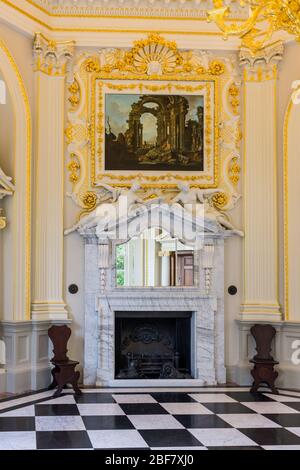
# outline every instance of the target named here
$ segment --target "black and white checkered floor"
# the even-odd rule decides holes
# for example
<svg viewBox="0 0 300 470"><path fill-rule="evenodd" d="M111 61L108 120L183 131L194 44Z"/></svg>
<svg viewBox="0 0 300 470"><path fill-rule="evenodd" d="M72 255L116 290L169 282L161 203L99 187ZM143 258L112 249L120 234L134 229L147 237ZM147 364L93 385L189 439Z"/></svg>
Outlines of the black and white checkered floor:
<svg viewBox="0 0 300 470"><path fill-rule="evenodd" d="M300 393L283 391L278 396L267 393L250 394L247 388L225 388L170 389L100 389L84 390L82 396L76 398L68 389L62 397L52 399L53 392L44 392L0 402L0 450L15 449L161 449L195 450L218 449L281 449L300 450Z"/></svg>

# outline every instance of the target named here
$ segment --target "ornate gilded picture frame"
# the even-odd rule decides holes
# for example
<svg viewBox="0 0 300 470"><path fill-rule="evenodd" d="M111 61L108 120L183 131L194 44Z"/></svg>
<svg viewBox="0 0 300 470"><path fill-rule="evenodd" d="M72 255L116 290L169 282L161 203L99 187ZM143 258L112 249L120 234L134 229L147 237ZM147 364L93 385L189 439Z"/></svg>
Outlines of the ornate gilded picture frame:
<svg viewBox="0 0 300 470"><path fill-rule="evenodd" d="M239 88L235 75L234 59L221 59L209 52L185 50L179 50L175 42L168 41L157 34L151 34L146 38L135 42L131 49L102 49L97 52L81 52L72 73L73 81L68 88L68 123L65 131L69 158L68 166L69 178L73 185L73 199L82 207L92 211L99 199L99 192L104 185L130 187L135 180L150 193L152 188L175 189L181 180L200 188L215 188L223 185L233 192L238 180L236 169L239 158L240 124L239 117Z"/></svg>
<svg viewBox="0 0 300 470"><path fill-rule="evenodd" d="M191 84L172 82L145 81L120 83L95 78L95 109L93 113L95 117L91 127L92 146L95 150L92 156L92 177L94 186L102 182L118 185L120 180L130 182L137 179L143 184L164 182L174 184L183 177L188 182L202 182L213 185L217 178L217 148L215 136L215 130L217 115L214 104L215 86L214 81L203 81ZM144 116L148 116L145 122Z"/></svg>

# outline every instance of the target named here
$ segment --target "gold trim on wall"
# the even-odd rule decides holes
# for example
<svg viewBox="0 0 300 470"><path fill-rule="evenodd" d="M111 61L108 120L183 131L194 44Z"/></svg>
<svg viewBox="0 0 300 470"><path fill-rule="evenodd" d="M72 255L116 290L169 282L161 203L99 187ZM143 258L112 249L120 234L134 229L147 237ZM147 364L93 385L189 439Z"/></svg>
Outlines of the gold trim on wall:
<svg viewBox="0 0 300 470"><path fill-rule="evenodd" d="M284 137L283 148L283 168L284 200L284 305L285 303L284 314L285 320L289 320L290 315L289 308L289 254L288 225L289 221L288 212L288 128L291 111L293 107L293 102L291 97L286 111L284 122L284 132L283 139Z"/></svg>
<svg viewBox="0 0 300 470"><path fill-rule="evenodd" d="M20 93L23 99L25 109L26 121L26 148L24 152L26 156L26 175L23 176L26 178L26 220L27 220L25 228L25 251L26 249L25 258L26 271L25 288L25 298L26 306L25 319L30 321L31 315L31 152L32 132L31 113L29 101L25 86L17 65L11 53L2 39L0 39L0 47L6 55L11 66L16 76L19 85ZM15 163L16 165L16 158Z"/></svg>

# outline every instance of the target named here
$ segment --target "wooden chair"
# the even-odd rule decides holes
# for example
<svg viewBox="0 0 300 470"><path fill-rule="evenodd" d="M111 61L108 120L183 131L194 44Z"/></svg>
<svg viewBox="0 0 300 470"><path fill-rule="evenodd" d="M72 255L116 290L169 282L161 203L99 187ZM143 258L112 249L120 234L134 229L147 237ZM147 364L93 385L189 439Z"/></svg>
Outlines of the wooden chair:
<svg viewBox="0 0 300 470"><path fill-rule="evenodd" d="M268 385L274 394L278 394L278 391L275 386L275 381L278 376L278 372L274 370L274 366L280 364L270 354L272 349L271 345L272 341L276 334L276 331L274 327L268 324L255 324L250 331L256 342L256 348L257 354L250 361L254 366L251 372L254 381L251 389L251 393L255 393L262 384Z"/></svg>
<svg viewBox="0 0 300 470"><path fill-rule="evenodd" d="M74 390L76 395L80 395L82 393L78 386L78 381L80 376L80 372L74 370L79 363L80 362L71 360L67 356L67 344L71 334L71 329L66 325L54 325L48 329L48 335L53 345L53 350L54 356L50 361L54 366L51 372L53 377L49 390L58 387L54 394L54 398L60 396L64 387L68 384L71 384Z"/></svg>

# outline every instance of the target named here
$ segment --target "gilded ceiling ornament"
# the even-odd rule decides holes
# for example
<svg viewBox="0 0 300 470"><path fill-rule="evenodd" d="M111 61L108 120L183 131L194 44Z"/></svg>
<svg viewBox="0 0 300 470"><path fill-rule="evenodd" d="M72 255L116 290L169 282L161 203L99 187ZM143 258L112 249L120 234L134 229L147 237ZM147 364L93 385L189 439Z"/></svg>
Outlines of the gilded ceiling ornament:
<svg viewBox="0 0 300 470"><path fill-rule="evenodd" d="M214 9L207 13L209 21L214 21L223 33L225 39L232 35L240 37L242 41L242 45L247 47L254 53L264 47L275 31L282 30L294 36L298 42L300 39L300 4L299 0L240 0L239 2L248 12L248 18L244 21L236 23L228 22L226 20L231 11L224 0L214 0ZM262 22L267 26L263 29L261 26Z"/></svg>
<svg viewBox="0 0 300 470"><path fill-rule="evenodd" d="M55 18L75 17L86 18L95 17L118 18L129 19L131 18L168 20L175 19L205 21L207 9L207 1L201 0L180 0L180 7L179 1L173 0L161 0L156 2L153 0L26 0L27 2L39 8L43 13ZM244 16L242 9L236 5L236 0L226 0L233 5L233 14L230 18L231 21Z"/></svg>

